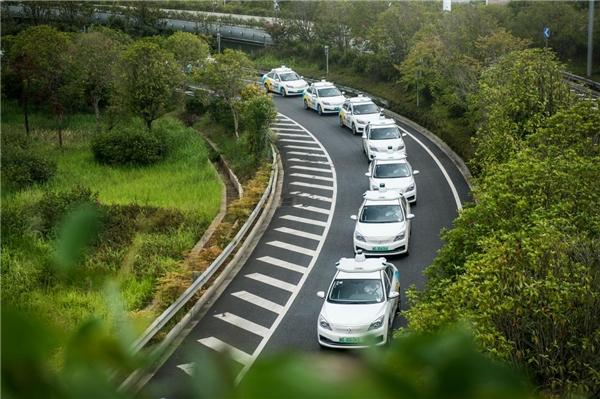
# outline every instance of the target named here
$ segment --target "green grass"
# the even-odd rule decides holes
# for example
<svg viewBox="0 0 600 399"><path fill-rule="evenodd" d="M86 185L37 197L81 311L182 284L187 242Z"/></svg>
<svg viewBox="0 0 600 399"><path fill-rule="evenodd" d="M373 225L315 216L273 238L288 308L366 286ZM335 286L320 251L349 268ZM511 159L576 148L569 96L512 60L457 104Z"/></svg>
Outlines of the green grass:
<svg viewBox="0 0 600 399"><path fill-rule="evenodd" d="M54 117L41 109L30 115L31 134L37 146L57 162L58 170L56 176L43 186L33 186L16 192L2 191L2 214L3 218L1 263L2 306L39 314L43 320L70 332L89 317L111 318L111 313L105 299L105 285L109 280L119 283L123 305L138 323L137 330L142 331L155 316L147 307L153 302L158 279L169 271L183 268L183 257L195 244L219 211L222 186L209 160L206 145L198 133L170 116L154 122L153 128L160 129L169 136L172 152L163 162L145 168L122 168L99 165L94 160L90 147L90 140L95 131L95 120L93 114L80 114L65 118L64 147L59 149ZM40 231L41 217L37 204L46 191L66 192L79 184L99 193L100 208L111 217L106 228L119 237L110 237L101 232L100 238L77 263L75 271L67 275L57 269L57 235L44 236ZM2 101L1 118L3 133L25 134L22 113L13 101ZM112 328L117 328L114 320L108 320ZM105 239L120 238L110 244Z"/></svg>

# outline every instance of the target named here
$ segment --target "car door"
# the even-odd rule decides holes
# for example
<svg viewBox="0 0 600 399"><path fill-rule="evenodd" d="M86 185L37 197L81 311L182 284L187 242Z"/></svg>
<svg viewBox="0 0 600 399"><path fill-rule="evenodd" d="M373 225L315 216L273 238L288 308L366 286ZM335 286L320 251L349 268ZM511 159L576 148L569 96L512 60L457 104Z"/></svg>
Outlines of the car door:
<svg viewBox="0 0 600 399"><path fill-rule="evenodd" d="M275 73L272 80L272 89L273 91L278 92L280 89L281 85L281 81L280 77L278 73Z"/></svg>
<svg viewBox="0 0 600 399"><path fill-rule="evenodd" d="M316 109L317 99L317 92L316 88L312 87L310 89L309 98L310 102L310 106L312 109Z"/></svg>
<svg viewBox="0 0 600 399"><path fill-rule="evenodd" d="M368 156L368 139L370 132L370 125L366 125L363 131L362 138L362 142L364 151Z"/></svg>
<svg viewBox="0 0 600 399"><path fill-rule="evenodd" d="M345 126L349 127L349 123L348 118L350 115L351 114L350 109L350 104L347 102L345 102L342 107L342 109L340 113L340 115L342 122Z"/></svg>
<svg viewBox="0 0 600 399"><path fill-rule="evenodd" d="M387 272L387 267L386 270L383 274L385 294L387 300L386 309L386 313L389 321L388 328L391 328L395 315L396 303L397 298L390 298L390 294L392 291L391 281L390 277Z"/></svg>

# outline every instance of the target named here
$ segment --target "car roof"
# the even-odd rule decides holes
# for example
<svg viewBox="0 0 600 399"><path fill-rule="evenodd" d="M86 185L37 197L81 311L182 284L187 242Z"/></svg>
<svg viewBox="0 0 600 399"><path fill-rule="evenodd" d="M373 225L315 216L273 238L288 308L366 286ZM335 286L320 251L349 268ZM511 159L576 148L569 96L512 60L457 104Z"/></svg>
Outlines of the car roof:
<svg viewBox="0 0 600 399"><path fill-rule="evenodd" d="M325 80L321 80L320 82L314 82L311 84L312 86L317 88L330 87L335 87L335 85L331 82L329 82Z"/></svg>
<svg viewBox="0 0 600 399"><path fill-rule="evenodd" d="M294 72L291 68L287 67L286 68L283 64L282 67L276 68L274 68L270 71L274 71L279 73L284 72Z"/></svg>
<svg viewBox="0 0 600 399"><path fill-rule="evenodd" d="M362 252L358 252L354 258L342 258L335 264L338 271L335 278L360 279L381 279L381 271L385 269L387 265L386 259L382 257L378 258L366 258Z"/></svg>
<svg viewBox="0 0 600 399"><path fill-rule="evenodd" d="M386 205L399 204L398 200L404 195L396 190L392 190L388 191L383 187L378 190L366 191L363 195L364 201L363 205Z"/></svg>
<svg viewBox="0 0 600 399"><path fill-rule="evenodd" d="M367 124L370 124L372 128L376 128L380 127L389 126L391 125L396 126L396 122L392 119L388 118L381 118L381 119L373 121L371 121Z"/></svg>
<svg viewBox="0 0 600 399"><path fill-rule="evenodd" d="M363 103L373 103L373 101L368 97L366 97L361 94L360 94L356 97L351 97L346 100L354 104Z"/></svg>
<svg viewBox="0 0 600 399"><path fill-rule="evenodd" d="M395 152L389 153L385 152L387 153L377 153L373 159L373 161L376 161L378 163L406 163L407 161L407 156L405 152L401 153Z"/></svg>

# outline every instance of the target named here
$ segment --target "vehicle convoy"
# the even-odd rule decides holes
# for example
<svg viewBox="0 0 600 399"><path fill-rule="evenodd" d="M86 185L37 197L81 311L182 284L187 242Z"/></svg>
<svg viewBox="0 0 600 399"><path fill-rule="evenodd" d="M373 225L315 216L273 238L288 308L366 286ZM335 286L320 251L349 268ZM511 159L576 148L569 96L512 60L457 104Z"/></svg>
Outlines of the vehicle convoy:
<svg viewBox="0 0 600 399"><path fill-rule="evenodd" d="M387 153L390 149L394 152L406 153L406 147L402 137L406 136L406 133L401 132L393 119L384 118L374 121L369 121L364 129L362 137L363 151L367 156L367 157L370 162L375 155L383 153Z"/></svg>
<svg viewBox="0 0 600 399"><path fill-rule="evenodd" d="M275 92L280 94L284 97L290 95L302 95L309 84L304 79L291 69L282 65L282 67L273 69L262 77L262 84L268 92Z"/></svg>
<svg viewBox="0 0 600 399"><path fill-rule="evenodd" d="M368 191L363 194L364 200L359 210L358 217L352 214L351 219L356 221L353 237L353 244L356 253L361 252L367 255L379 256L384 255L397 255L409 253L409 242L411 231L411 220L415 216L411 213L410 204L400 191L388 191L383 182L377 191Z"/></svg>
<svg viewBox="0 0 600 399"><path fill-rule="evenodd" d="M318 318L317 333L318 342L322 346L336 348L362 348L374 345L382 345L390 342L392 335L392 324L400 305L399 291L400 286L398 269L392 264L387 262L385 258L365 258L364 254L359 252L352 258L341 258L336 265L337 271L327 292L321 291L316 295L325 299Z"/></svg>
<svg viewBox="0 0 600 399"><path fill-rule="evenodd" d="M354 134L361 134L364 130L368 122L374 122L384 118L382 111L371 99L360 94L358 96L346 99L339 114L339 122L341 127L349 127Z"/></svg>
<svg viewBox="0 0 600 399"><path fill-rule="evenodd" d="M315 109L321 116L325 113L339 113L346 98L344 95L333 83L322 80L319 82L312 83L305 91L303 95L303 103L304 109Z"/></svg>
<svg viewBox="0 0 600 399"><path fill-rule="evenodd" d="M396 153L389 151L390 152L376 154L369 166L369 171L365 174L369 179L369 186L370 190L378 190L382 183L388 191L398 191L403 194L407 201L412 205L416 205L417 201L417 188L414 175L419 174L419 170L413 170L404 153Z"/></svg>

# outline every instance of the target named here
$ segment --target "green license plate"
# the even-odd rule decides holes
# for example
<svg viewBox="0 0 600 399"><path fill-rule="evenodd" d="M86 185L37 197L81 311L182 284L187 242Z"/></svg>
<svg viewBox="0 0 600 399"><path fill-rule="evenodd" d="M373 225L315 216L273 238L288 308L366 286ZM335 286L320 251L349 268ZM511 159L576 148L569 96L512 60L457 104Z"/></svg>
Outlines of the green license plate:
<svg viewBox="0 0 600 399"><path fill-rule="evenodd" d="M388 251L388 247L373 247L372 251Z"/></svg>
<svg viewBox="0 0 600 399"><path fill-rule="evenodd" d="M335 107L334 109L335 111L339 111L342 109L339 107Z"/></svg>
<svg viewBox="0 0 600 399"><path fill-rule="evenodd" d="M360 342L360 338L358 337L343 337L339 338L339 340L340 343L356 343Z"/></svg>
<svg viewBox="0 0 600 399"><path fill-rule="evenodd" d="M302 90L297 90L298 93L300 93L304 92L304 89L300 89Z"/></svg>

